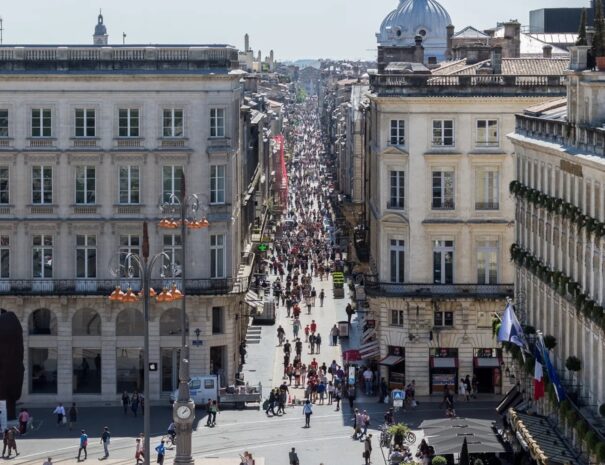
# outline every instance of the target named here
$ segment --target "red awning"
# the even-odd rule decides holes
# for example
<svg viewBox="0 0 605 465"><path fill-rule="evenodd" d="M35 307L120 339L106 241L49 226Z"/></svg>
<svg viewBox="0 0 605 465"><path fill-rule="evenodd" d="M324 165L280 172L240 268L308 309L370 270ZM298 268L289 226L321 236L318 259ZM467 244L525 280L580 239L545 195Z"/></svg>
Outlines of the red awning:
<svg viewBox="0 0 605 465"><path fill-rule="evenodd" d="M345 362L349 362L358 361L362 360L362 356L358 350L348 350L343 352L343 359Z"/></svg>

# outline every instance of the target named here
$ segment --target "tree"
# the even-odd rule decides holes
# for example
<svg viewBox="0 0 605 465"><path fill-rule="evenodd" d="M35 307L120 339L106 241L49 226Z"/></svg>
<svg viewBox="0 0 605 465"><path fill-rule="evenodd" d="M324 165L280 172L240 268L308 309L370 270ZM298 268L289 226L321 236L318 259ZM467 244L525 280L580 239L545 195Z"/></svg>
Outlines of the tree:
<svg viewBox="0 0 605 465"><path fill-rule="evenodd" d="M459 465L470 465L470 460L467 441L466 437L464 437L464 438L460 455L459 461Z"/></svg>
<svg viewBox="0 0 605 465"><path fill-rule="evenodd" d="M594 57L601 57L605 56L605 22L603 16L602 6L602 2L600 0L596 2L594 24L594 28L595 32L592 44L592 52Z"/></svg>
<svg viewBox="0 0 605 465"><path fill-rule="evenodd" d="M575 44L579 46L583 46L587 45L586 26L587 21L586 14L586 9L582 8L581 14L580 23L578 34L578 38Z"/></svg>
<svg viewBox="0 0 605 465"><path fill-rule="evenodd" d="M7 412L9 420L16 418L16 403L21 396L24 374L24 368L23 361L24 357L23 336L23 330L20 321L14 313L0 310L0 355L0 380L0 399L7 400Z"/></svg>

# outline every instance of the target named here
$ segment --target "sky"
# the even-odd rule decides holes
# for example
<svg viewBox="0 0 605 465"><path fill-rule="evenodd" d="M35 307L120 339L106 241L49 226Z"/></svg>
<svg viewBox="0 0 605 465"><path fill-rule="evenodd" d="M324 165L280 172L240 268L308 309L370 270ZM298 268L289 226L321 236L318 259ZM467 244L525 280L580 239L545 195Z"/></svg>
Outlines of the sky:
<svg viewBox="0 0 605 465"><path fill-rule="evenodd" d="M101 7L111 43L122 43L122 34L126 32L126 44L176 43L226 43L243 49L243 37L246 32L250 34L250 46L256 52L260 49L265 57L272 48L278 61L312 58L356 59L374 59L376 54L376 33L384 17L398 5L398 0L123 0L6 0L0 4L0 15L3 19L3 44L91 44L98 13ZM495 26L495 22L516 19L523 25L529 24L529 10L550 7L588 6L590 0L439 0L447 10L458 31L469 24L481 29Z"/></svg>

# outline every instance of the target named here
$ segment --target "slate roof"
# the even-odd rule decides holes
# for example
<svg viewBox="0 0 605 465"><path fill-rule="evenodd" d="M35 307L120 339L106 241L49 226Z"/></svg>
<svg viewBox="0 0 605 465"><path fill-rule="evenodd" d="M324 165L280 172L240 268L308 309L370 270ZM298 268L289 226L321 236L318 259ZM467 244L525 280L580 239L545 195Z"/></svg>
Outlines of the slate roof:
<svg viewBox="0 0 605 465"><path fill-rule="evenodd" d="M502 58L502 74L519 76L528 75L562 75L564 71L568 69L570 60L566 57L564 58ZM490 60L486 60L469 65L466 65L466 60L459 60L454 62L449 66L441 66L433 71L433 74L440 75L476 75L478 70L482 67L486 67L490 66Z"/></svg>

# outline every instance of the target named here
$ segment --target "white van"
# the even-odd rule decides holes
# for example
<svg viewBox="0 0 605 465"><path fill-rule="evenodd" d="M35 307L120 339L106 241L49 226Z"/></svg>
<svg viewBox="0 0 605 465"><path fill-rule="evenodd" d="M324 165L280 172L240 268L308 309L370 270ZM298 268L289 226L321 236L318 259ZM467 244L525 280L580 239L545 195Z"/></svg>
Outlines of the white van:
<svg viewBox="0 0 605 465"><path fill-rule="evenodd" d="M197 406L206 406L208 400L216 401L220 404L235 404L237 408L244 408L247 402L258 402L260 406L262 395L262 388L260 384L257 386L231 386L228 388L220 388L217 375L205 375L203 376L193 376L189 382L190 396ZM178 397L178 388L170 396L170 402L173 403Z"/></svg>

